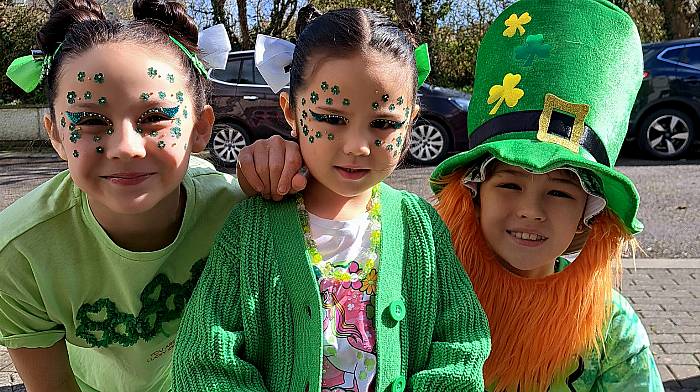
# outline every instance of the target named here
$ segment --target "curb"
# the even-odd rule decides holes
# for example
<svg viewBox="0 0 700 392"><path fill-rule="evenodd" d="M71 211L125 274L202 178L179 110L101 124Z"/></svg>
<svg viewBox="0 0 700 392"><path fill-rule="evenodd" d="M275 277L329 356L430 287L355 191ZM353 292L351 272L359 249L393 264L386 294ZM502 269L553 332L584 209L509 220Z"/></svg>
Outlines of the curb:
<svg viewBox="0 0 700 392"><path fill-rule="evenodd" d="M674 259L653 259L638 258L634 259L622 259L622 267L628 269L700 269L700 258Z"/></svg>

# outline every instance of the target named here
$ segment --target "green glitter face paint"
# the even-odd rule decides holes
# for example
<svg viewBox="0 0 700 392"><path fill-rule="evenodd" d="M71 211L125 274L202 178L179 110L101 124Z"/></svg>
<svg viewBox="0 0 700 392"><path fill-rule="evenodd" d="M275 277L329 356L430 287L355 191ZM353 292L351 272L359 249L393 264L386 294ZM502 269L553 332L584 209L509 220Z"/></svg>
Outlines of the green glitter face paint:
<svg viewBox="0 0 700 392"><path fill-rule="evenodd" d="M77 73L77 80L80 82L84 82L84 81L86 74L85 72L81 71Z"/></svg>
<svg viewBox="0 0 700 392"><path fill-rule="evenodd" d="M349 106L350 104L350 100L346 98L344 98L342 104L345 106Z"/></svg>
<svg viewBox="0 0 700 392"><path fill-rule="evenodd" d="M342 116L334 114L324 114L316 113L311 110L309 110L314 120L327 123L331 125L344 125L350 122L348 119Z"/></svg>
<svg viewBox="0 0 700 392"><path fill-rule="evenodd" d="M76 158L80 157L79 156L79 152L77 150L73 150L73 151L72 155Z"/></svg>
<svg viewBox="0 0 700 392"><path fill-rule="evenodd" d="M103 74L101 73L96 73L93 78L94 82L98 84L103 84L105 79Z"/></svg>
<svg viewBox="0 0 700 392"><path fill-rule="evenodd" d="M87 91L84 93L84 97L86 100L90 100L92 97L92 93L91 91Z"/></svg>
<svg viewBox="0 0 700 392"><path fill-rule="evenodd" d="M112 126L112 122L107 117L103 115L98 113L88 112L71 112L65 111L66 116L72 124L70 125L82 125L83 120L92 120L90 125L105 125ZM101 124L94 124L98 121L103 123Z"/></svg>
<svg viewBox="0 0 700 392"><path fill-rule="evenodd" d="M328 105L332 105L333 103L333 99L331 98L327 98L325 101L326 104Z"/></svg>
<svg viewBox="0 0 700 392"><path fill-rule="evenodd" d="M74 92L76 91L69 91L67 94L67 100L68 104L73 104L75 103L75 99L77 96L78 95Z"/></svg>
<svg viewBox="0 0 700 392"><path fill-rule="evenodd" d="M321 83L321 90L323 91L327 91L329 87L328 83L325 81Z"/></svg>
<svg viewBox="0 0 700 392"><path fill-rule="evenodd" d="M137 123L142 123L144 119L146 119L150 115L157 114L161 114L165 116L168 120L176 116L179 111L180 105L172 107L160 107L152 108L147 110L137 119Z"/></svg>
<svg viewBox="0 0 700 392"><path fill-rule="evenodd" d="M402 137L400 134L398 137L397 135L396 142L396 146L399 147L401 146L402 142Z"/></svg>
<svg viewBox="0 0 700 392"><path fill-rule="evenodd" d="M154 78L158 75L157 70L152 67L149 67L147 71L147 75L151 78Z"/></svg>
<svg viewBox="0 0 700 392"><path fill-rule="evenodd" d="M178 127L172 127L170 131L171 136L172 136L179 139L181 136L181 129Z"/></svg>
<svg viewBox="0 0 700 392"><path fill-rule="evenodd" d="M172 74L167 74L166 79L169 81L167 82L173 83L175 82L174 75Z"/></svg>
<svg viewBox="0 0 700 392"><path fill-rule="evenodd" d="M150 94L145 92L144 92L140 94L139 98L144 101L148 100L150 98Z"/></svg>
<svg viewBox="0 0 700 392"><path fill-rule="evenodd" d="M332 95L338 95L340 94L340 90L339 86L335 85L331 88Z"/></svg>
<svg viewBox="0 0 700 392"><path fill-rule="evenodd" d="M97 148L96 146L96 151L99 155L100 154L104 153L104 148L102 146L98 146Z"/></svg>
<svg viewBox="0 0 700 392"><path fill-rule="evenodd" d="M100 97L98 100L98 104L100 105L104 105L108 102L107 101L106 97Z"/></svg>

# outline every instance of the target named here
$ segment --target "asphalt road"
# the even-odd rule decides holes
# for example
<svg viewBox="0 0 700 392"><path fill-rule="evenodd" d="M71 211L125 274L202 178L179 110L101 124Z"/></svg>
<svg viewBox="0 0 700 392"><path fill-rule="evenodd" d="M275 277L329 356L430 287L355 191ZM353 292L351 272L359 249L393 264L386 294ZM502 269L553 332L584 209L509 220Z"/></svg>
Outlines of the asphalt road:
<svg viewBox="0 0 700 392"><path fill-rule="evenodd" d="M637 237L646 254L638 255L643 258L700 258L700 159L694 159L668 163L628 158L621 158L618 162L617 168L632 179L637 186L641 199L639 218L645 225L645 230ZM0 151L0 211L9 204L66 167L55 154L45 149L33 149L14 151ZM396 170L387 182L393 186L409 190L426 198L430 197L431 193L426 181L433 167L407 167Z"/></svg>

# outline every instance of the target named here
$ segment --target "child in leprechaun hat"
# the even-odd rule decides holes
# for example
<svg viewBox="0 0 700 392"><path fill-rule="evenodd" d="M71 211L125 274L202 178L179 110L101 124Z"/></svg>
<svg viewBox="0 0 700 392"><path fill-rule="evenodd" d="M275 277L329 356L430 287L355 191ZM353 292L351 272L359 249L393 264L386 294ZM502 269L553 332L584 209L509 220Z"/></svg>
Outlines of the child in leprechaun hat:
<svg viewBox="0 0 700 392"><path fill-rule="evenodd" d="M478 54L474 91L470 105L468 131L471 149L445 160L432 174L431 185L438 198L437 208L451 232L455 248L486 311L492 334L492 352L484 368L488 391L663 391L645 329L627 301L615 289L619 279L622 252L630 245L636 245L633 236L644 228L636 217L640 197L631 181L613 168L627 130L629 114L642 79L643 65L639 36L633 21L621 10L605 0L522 0L509 7L495 20L484 37ZM563 254L579 254L570 264Z"/></svg>

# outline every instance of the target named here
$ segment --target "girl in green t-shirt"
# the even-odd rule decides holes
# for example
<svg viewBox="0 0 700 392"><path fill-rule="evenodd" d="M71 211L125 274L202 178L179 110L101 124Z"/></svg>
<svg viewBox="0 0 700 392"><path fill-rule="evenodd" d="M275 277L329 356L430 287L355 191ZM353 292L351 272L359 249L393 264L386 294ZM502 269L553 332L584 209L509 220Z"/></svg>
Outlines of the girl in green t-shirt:
<svg viewBox="0 0 700 392"><path fill-rule="evenodd" d="M233 178L201 166L190 154L202 151L209 141L214 120L213 109L206 104L207 73L199 58L198 29L181 4L174 1L138 0L133 3L134 21L108 20L94 0L59 0L37 35L41 52L15 60L6 74L27 92L44 83L51 110L43 120L53 147L69 168L0 212L0 343L8 348L15 366L29 391L167 391L170 386L170 361L181 314L203 268L215 233L223 223L227 211L245 196ZM285 150L298 148L277 138L242 152L241 164L253 187L241 178L243 190L277 196L278 184L286 193L298 164L284 162ZM302 185L305 179L295 176L295 185Z"/></svg>

